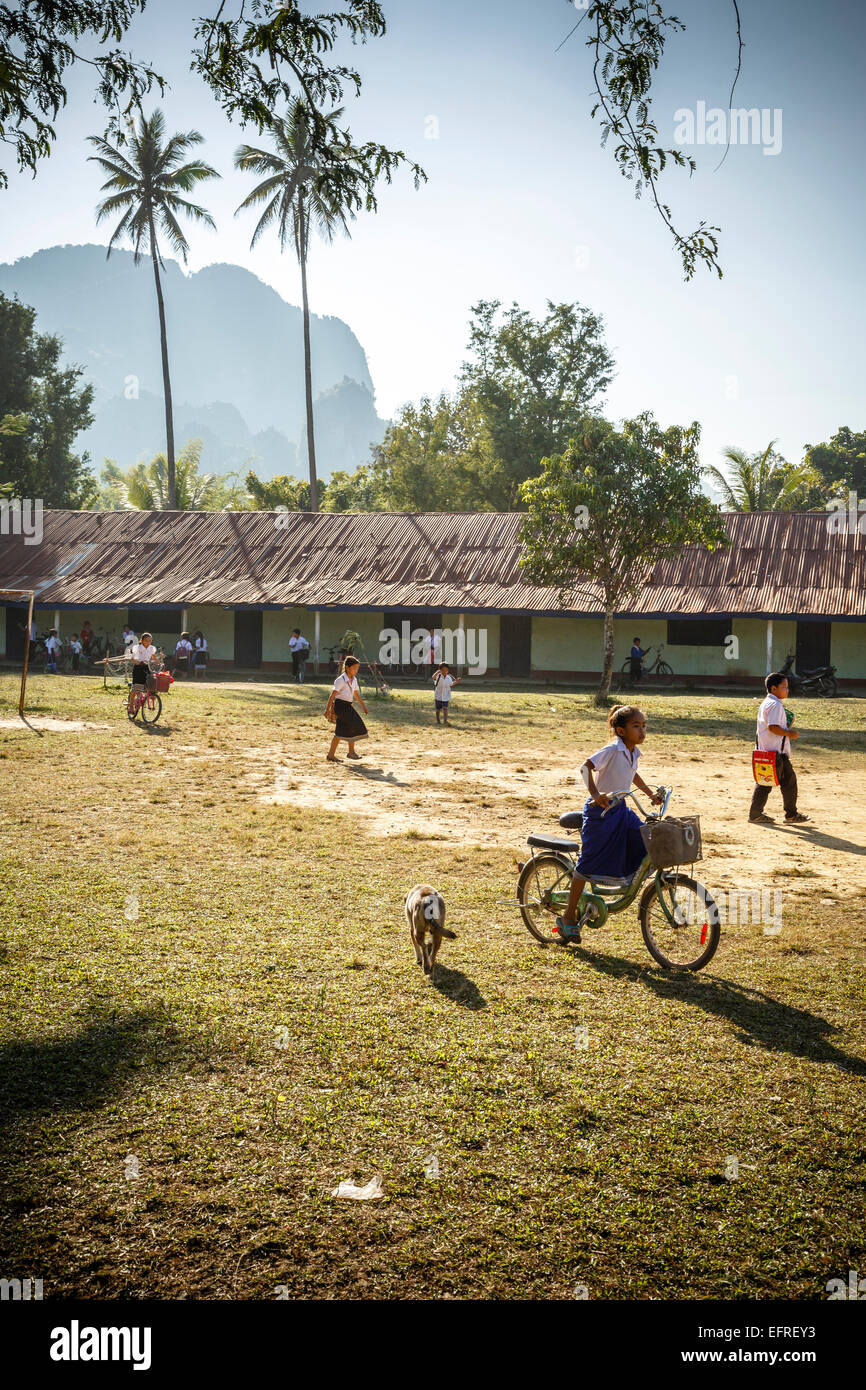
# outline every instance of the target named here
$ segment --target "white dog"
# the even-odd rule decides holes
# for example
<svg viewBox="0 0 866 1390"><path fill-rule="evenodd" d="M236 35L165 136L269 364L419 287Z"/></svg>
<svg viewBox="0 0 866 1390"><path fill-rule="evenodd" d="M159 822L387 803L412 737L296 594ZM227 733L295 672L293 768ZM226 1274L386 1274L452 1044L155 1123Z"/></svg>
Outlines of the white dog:
<svg viewBox="0 0 866 1390"><path fill-rule="evenodd" d="M440 893L429 885L415 885L405 899L405 912L417 961L427 975L432 975L436 956L443 938L456 939L456 933L444 927L445 903Z"/></svg>

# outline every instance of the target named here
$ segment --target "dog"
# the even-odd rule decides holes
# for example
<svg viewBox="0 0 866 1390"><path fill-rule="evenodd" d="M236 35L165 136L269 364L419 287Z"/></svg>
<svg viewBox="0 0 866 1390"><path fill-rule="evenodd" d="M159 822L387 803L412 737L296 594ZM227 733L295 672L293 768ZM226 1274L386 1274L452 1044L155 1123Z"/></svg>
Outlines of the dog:
<svg viewBox="0 0 866 1390"><path fill-rule="evenodd" d="M436 957L443 939L457 940L456 933L444 927L445 903L441 894L429 885L417 885L410 890L405 900L405 913L408 924L417 962L426 975L432 975Z"/></svg>

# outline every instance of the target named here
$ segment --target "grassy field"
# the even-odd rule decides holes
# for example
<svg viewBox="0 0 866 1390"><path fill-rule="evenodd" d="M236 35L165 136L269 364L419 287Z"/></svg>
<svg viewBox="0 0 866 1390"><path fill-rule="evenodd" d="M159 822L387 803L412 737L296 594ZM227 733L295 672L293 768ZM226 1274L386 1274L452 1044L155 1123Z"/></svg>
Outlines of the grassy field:
<svg viewBox="0 0 866 1390"><path fill-rule="evenodd" d="M633 910L569 950L535 945L509 904L529 829L554 829L559 811L577 803L573 767L606 739L603 717L578 693L459 687L452 729L436 728L428 691L373 703L363 763L326 765L325 687L245 683L174 687L156 731L129 725L118 686L105 692L93 678L33 677L28 695L36 733L16 722L17 682L0 676L0 808L2 812L0 1274L43 1278L45 1297L197 1298L350 1297L573 1298L579 1285L593 1298L824 1298L826 1281L864 1267L864 944L866 907L866 701L799 702L801 806L815 818L804 830L747 826L754 697L648 696L644 777L677 785L675 809L700 811L706 850L698 875L716 889L771 886L785 893L781 934L750 921L725 927L719 954L700 976L665 975L647 956ZM458 941L446 943L432 984L417 970L401 914L406 890L427 879L443 891ZM384 1201L333 1200L338 1181L381 1176Z"/></svg>

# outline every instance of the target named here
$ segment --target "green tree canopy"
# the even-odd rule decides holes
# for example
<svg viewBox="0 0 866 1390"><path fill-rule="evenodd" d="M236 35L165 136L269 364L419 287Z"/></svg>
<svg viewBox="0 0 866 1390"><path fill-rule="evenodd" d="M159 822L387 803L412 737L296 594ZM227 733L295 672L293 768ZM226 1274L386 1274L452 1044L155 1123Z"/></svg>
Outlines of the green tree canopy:
<svg viewBox="0 0 866 1390"><path fill-rule="evenodd" d="M121 131L121 117L129 115L155 83L162 93L164 81L147 65L135 62L127 52L106 46L111 40L119 44L134 17L145 8L146 0L19 0L15 5L0 5L0 142L13 147L19 168L35 174L39 160L50 155L56 133L53 124L67 99L67 70L77 63L84 63L96 70L98 98L112 111L112 130ZM96 39L99 44L94 53L83 56L75 45ZM0 168L0 189L8 184L8 176Z"/></svg>
<svg viewBox="0 0 866 1390"><path fill-rule="evenodd" d="M847 426L841 426L828 442L817 445L806 445L805 460L820 478L828 497L848 494L849 489L857 492L861 498L866 498L866 431L854 432Z"/></svg>
<svg viewBox="0 0 866 1390"><path fill-rule="evenodd" d="M87 455L73 453L74 438L92 423L93 387L81 384L83 368L60 366L62 343L58 337L35 332L36 310L0 293L0 418L4 425L0 447L0 481L13 496L41 499L46 507L77 508L92 504L96 485L87 465Z"/></svg>
<svg viewBox="0 0 866 1390"><path fill-rule="evenodd" d="M655 563L687 544L703 544L712 549L727 542L721 513L701 490L701 470L698 454L700 425L661 427L649 412L624 422L619 430L601 418L588 418L564 453L544 460L540 476L527 481L521 489L528 515L521 532L523 547L521 566L529 583L558 587L561 603L579 597L591 607L601 600L604 610L604 646L602 679L595 699L601 706L606 702L614 667L614 612L625 610L635 602Z"/></svg>
<svg viewBox="0 0 866 1390"><path fill-rule="evenodd" d="M820 500L820 478L809 464L791 464L775 451L773 439L762 453L750 454L738 447L728 446L722 451L730 466L726 472L712 465L704 471L721 493L725 507L732 511L808 510Z"/></svg>
<svg viewBox="0 0 866 1390"><path fill-rule="evenodd" d="M478 405L477 439L483 431L489 454L495 460L498 483L490 502L495 509L518 508L520 484L537 473L542 459L565 449L571 436L595 406L614 375L614 362L604 342L602 318L578 303L548 303L546 316L537 320L516 304L500 315L500 301L481 301L473 307L469 346L472 356L464 363L461 381Z"/></svg>
<svg viewBox="0 0 866 1390"><path fill-rule="evenodd" d="M219 475L203 474L200 469L203 444L200 439L192 439L185 444L176 458L176 501L170 502L168 465L166 455L160 452L148 463L138 463L123 471L114 460L106 460L101 472L100 504L105 510L116 510L124 508L146 510L245 510L249 505L247 493L236 474Z"/></svg>

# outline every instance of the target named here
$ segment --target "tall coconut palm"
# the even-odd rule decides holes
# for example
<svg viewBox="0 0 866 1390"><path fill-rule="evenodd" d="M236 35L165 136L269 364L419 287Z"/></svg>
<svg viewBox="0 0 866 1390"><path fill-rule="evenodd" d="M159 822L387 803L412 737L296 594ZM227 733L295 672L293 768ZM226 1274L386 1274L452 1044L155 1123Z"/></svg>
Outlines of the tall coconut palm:
<svg viewBox="0 0 866 1390"><path fill-rule="evenodd" d="M272 151L241 144L234 155L235 168L266 176L242 202L236 212L265 205L251 240L251 250L268 227L276 227L282 251L289 242L294 247L301 270L305 372L306 417L311 511L319 511L313 414L309 310L307 280L307 260L311 226L329 243L338 229L348 234L347 217L355 217L347 203L339 201L327 181L327 172L345 157L349 146L322 135L321 123L318 133L309 108L302 97L295 99L285 119L274 117L270 125L275 147ZM343 110L336 110L327 117L327 129L332 131Z"/></svg>
<svg viewBox="0 0 866 1390"><path fill-rule="evenodd" d="M814 472L808 464L791 465L773 450L776 442L772 440L762 454L750 454L739 448L728 446L722 451L731 468L727 473L712 465L704 470L721 492L724 504L729 510L744 512L780 510L790 509L797 498L802 500L816 481Z"/></svg>
<svg viewBox="0 0 866 1390"><path fill-rule="evenodd" d="M176 216L181 213L214 229L214 220L205 209L181 197L202 181L220 176L212 167L197 159L186 159L192 149L203 141L203 136L194 130L166 137L163 113L157 108L148 121L141 113L138 128L131 124L128 155L99 136L88 137L99 153L91 157L109 176L100 191L110 194L97 206L97 223L118 212L124 213L111 236L107 255L124 236L132 242L136 265L145 253L152 259L159 317L166 424L168 507L176 510L177 500L172 402L165 315L160 270L164 268L156 232L160 231L174 253L186 263L189 247Z"/></svg>

